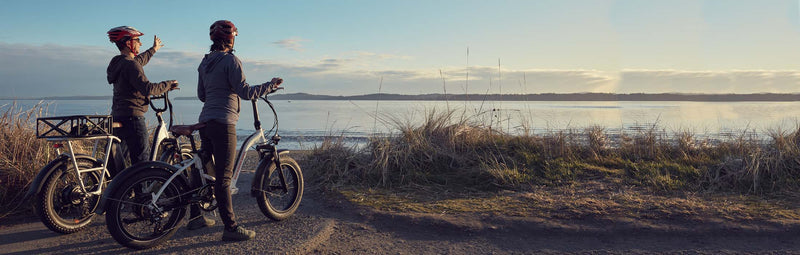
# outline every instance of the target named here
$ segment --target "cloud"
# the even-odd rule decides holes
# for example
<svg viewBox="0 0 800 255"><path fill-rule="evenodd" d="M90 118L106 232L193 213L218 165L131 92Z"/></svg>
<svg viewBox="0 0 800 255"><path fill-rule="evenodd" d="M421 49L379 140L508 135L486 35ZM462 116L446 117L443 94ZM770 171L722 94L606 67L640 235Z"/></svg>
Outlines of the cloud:
<svg viewBox="0 0 800 255"><path fill-rule="evenodd" d="M397 55L362 52L349 52L340 57L325 57L314 61L293 63L264 61L241 56L248 83L258 84L278 76L284 78L288 93L297 92L337 95L348 95L374 93L381 87L381 92L409 94L443 93L445 85L448 93L565 93L588 92L646 93L678 92L683 93L796 93L800 84L800 71L790 70L738 70L716 71L650 70L629 69L613 72L585 69L568 70L548 69L498 69L494 66L446 67L430 69L395 68L391 61L404 61L411 58ZM106 69L108 61L118 53L113 47L81 46L9 44L0 42L0 86L1 96L48 96L111 95L112 91L106 80ZM173 79L178 80L182 89L172 95L177 96L195 96L197 80L197 67L203 57L203 53L164 50L156 54L144 69L149 79L154 82Z"/></svg>
<svg viewBox="0 0 800 255"><path fill-rule="evenodd" d="M310 41L305 39L299 38L288 38L290 39L285 39L273 42L273 44L277 45L282 48L289 49L289 50L301 52L304 51L303 46L302 48L301 42Z"/></svg>
<svg viewBox="0 0 800 255"><path fill-rule="evenodd" d="M618 81L617 73L593 70L523 69L519 70L507 69L502 69L498 71L497 67L481 66L475 66L468 69L463 68L450 70L443 70L443 75L448 84L458 84L462 94L466 91L470 93L565 93L590 92L612 92L615 88ZM441 85L441 78L437 72L436 77ZM465 81L468 72L469 76L469 84ZM447 91L456 91L451 88Z"/></svg>
<svg viewBox="0 0 800 255"><path fill-rule="evenodd" d="M188 65L199 65L199 63L203 58L205 53L196 52L187 52L166 50L162 50L157 53L157 57L153 57L148 65L161 66Z"/></svg>
<svg viewBox="0 0 800 255"><path fill-rule="evenodd" d="M111 93L111 88L106 81L105 69L111 56L115 55L114 50L111 46L107 48L87 46L65 46L49 44L43 45L33 45L0 43L0 78L0 88L3 92L3 96L35 96L86 95L106 95Z"/></svg>
<svg viewBox="0 0 800 255"><path fill-rule="evenodd" d="M692 93L797 93L800 86L800 71L792 70L740 70L718 71L693 71L671 70L622 70L621 79L618 89L619 93L637 93L641 92L652 93L673 92Z"/></svg>
<svg viewBox="0 0 800 255"><path fill-rule="evenodd" d="M356 51L351 53L359 57L357 58L368 59L388 60L391 59L409 60L413 59L413 57L390 54L382 54L369 52L361 51Z"/></svg>
<svg viewBox="0 0 800 255"><path fill-rule="evenodd" d="M106 77L106 69L110 59L119 53L112 44L107 47L95 46L67 46L51 44L37 45L0 43L0 78L0 90L3 96L33 97L38 96L100 96L112 94L112 87L108 83ZM196 83L196 68L203 55L183 52L159 51L144 68L147 76L152 82L174 79L181 82L181 86L185 86L192 82Z"/></svg>

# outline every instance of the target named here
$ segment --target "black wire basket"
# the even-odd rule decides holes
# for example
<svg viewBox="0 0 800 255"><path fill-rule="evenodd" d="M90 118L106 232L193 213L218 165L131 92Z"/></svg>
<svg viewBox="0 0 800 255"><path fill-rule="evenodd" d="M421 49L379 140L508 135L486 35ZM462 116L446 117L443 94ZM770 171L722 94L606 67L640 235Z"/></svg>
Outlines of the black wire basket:
<svg viewBox="0 0 800 255"><path fill-rule="evenodd" d="M36 133L37 131L37 138L81 138L103 136L108 136L112 135L112 126L113 120L110 115L75 115L73 116L62 116L37 118Z"/></svg>

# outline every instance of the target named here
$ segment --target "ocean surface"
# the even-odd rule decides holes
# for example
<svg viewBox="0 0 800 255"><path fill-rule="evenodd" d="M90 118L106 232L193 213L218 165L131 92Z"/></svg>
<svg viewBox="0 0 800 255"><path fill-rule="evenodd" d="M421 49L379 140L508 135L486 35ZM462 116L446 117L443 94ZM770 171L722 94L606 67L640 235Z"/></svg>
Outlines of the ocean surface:
<svg viewBox="0 0 800 255"><path fill-rule="evenodd" d="M699 137L723 138L740 135L746 132L764 136L777 131L792 131L798 127L800 112L800 102L707 102L657 101L637 102L539 101L530 102L514 101L492 102L470 101L381 101L279 100L274 102L278 115L279 133L283 138L279 147L291 149L307 149L319 144L327 136L344 137L349 143L364 144L371 135L385 135L396 132L397 125L421 123L425 116L432 111L441 112L454 111L458 117L464 116L475 122L510 133L532 132L543 133L564 130L580 130L592 127L599 127L610 133L632 133L651 129L669 134L687 131ZM46 105L45 116L110 114L110 100L62 100L50 101L20 100L16 101L0 100L0 110L4 111L10 107L29 109L40 102ZM191 100L173 100L175 124L194 124L202 108L202 102ZM237 133L242 140L254 131L252 108L249 101L242 101L240 117L237 127ZM259 112L264 129L269 130L273 122L273 115L265 103L259 102ZM151 109L146 115L150 126L155 126L155 113Z"/></svg>

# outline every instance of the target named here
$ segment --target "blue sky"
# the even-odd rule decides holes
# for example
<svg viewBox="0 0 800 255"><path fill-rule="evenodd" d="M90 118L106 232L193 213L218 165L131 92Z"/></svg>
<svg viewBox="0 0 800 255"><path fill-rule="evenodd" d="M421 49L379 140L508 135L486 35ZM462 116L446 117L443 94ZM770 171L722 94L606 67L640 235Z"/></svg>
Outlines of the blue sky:
<svg viewBox="0 0 800 255"><path fill-rule="evenodd" d="M800 31L798 1L658 0L586 1L445 1L230 1L17 1L5 0L0 13L0 86L4 96L43 96L110 95L112 90L105 80L105 69L109 59L118 53L104 34L109 28L122 25L135 26L146 34L142 39L145 47L152 45L152 35L158 35L166 45L144 69L151 81L178 79L183 89L176 96L194 96L196 84L196 68L209 46L207 30L212 21L229 18L241 29L235 47L251 84L259 84L274 76L284 77L288 92L342 95L376 93L382 77L381 92L407 94L442 93L446 87L448 93L561 93L578 92L655 93L662 92L713 93L800 92Z"/></svg>

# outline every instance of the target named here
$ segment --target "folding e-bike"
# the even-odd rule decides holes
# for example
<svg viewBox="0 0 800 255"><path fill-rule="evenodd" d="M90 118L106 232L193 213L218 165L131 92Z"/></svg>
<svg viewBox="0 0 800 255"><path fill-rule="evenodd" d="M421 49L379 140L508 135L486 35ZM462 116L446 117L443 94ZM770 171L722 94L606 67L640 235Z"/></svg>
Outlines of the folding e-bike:
<svg viewBox="0 0 800 255"><path fill-rule="evenodd" d="M176 137L183 136L187 137L191 144L192 156L178 164L172 165L161 162L149 162L135 165L125 170L109 184L109 191L103 194L97 214L105 212L107 226L113 238L126 247L137 249L149 248L167 240L174 234L186 213L187 206L196 203L204 210L209 211L217 209L213 190L215 178L204 167L209 159L198 150L192 135L194 131L205 126L201 123L191 125L174 125L170 130ZM240 190L236 187L248 149L257 151L260 158L251 187L250 194L255 197L262 213L273 220L283 220L292 215L298 207L302 197L304 185L301 169L297 162L286 154L290 151L275 148L281 138L278 134L278 119L274 106L265 96L260 97L271 109L274 115L274 125L266 134L275 134L267 140L260 124L256 100L251 100L253 108L255 132L245 140L237 154L234 166L230 189L233 195ZM200 174L200 181L190 181L189 175Z"/></svg>
<svg viewBox="0 0 800 255"><path fill-rule="evenodd" d="M54 142L54 147L58 156L41 169L33 181L25 199L33 198L33 209L47 227L53 231L66 234L80 231L91 222L101 194L114 173L122 170L126 164L119 145L120 139L111 134L115 124L110 115L77 115L73 116L47 117L37 119L37 137ZM165 94L151 97L151 107L157 115L158 123L153 135L150 160L181 161L174 156L178 152L184 159L189 157L188 148L174 147L175 143L169 137L162 114L166 109L170 111L170 127L172 123L172 106L166 93ZM75 153L78 146L92 146L91 154ZM164 99L164 106L159 108L154 105L154 101ZM65 146L67 151L61 151Z"/></svg>

